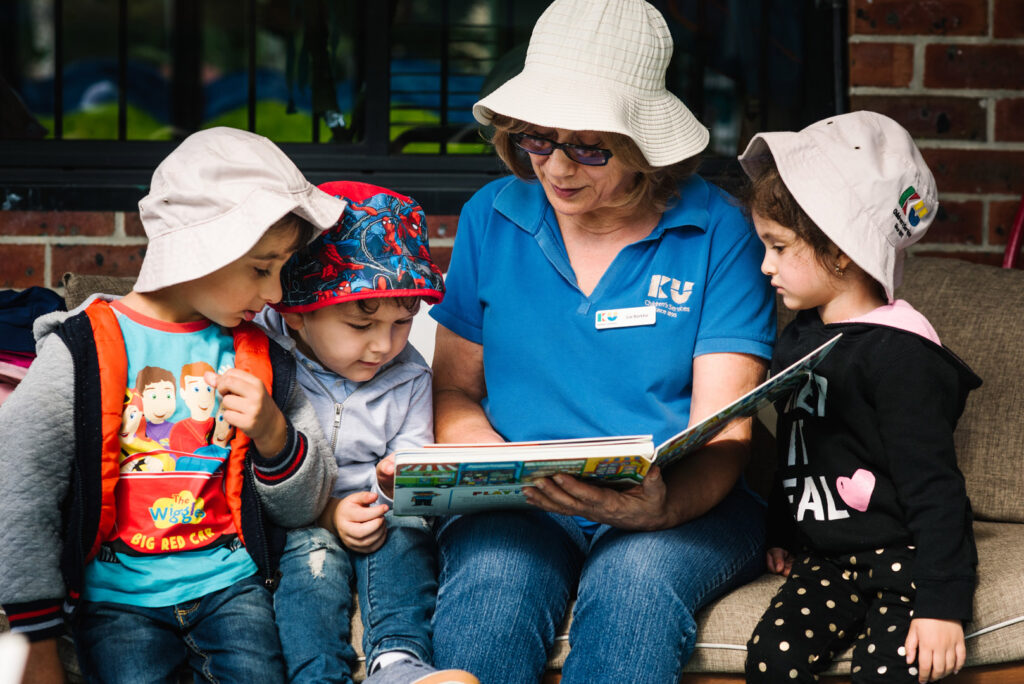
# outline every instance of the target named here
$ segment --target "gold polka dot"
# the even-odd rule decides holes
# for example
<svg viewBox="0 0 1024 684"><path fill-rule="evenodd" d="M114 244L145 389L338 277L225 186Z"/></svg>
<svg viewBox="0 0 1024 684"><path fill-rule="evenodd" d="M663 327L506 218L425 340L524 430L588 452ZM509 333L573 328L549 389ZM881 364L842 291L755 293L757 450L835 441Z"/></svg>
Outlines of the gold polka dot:
<svg viewBox="0 0 1024 684"><path fill-rule="evenodd" d="M801 609L801 614L806 616L810 614L810 609L806 607L805 607Z"/></svg>
<svg viewBox="0 0 1024 684"><path fill-rule="evenodd" d="M854 581L858 579L858 574L857 572L853 572L852 576Z"/></svg>
<svg viewBox="0 0 1024 684"><path fill-rule="evenodd" d="M828 627L830 632L835 632L837 629L836 625L834 623L830 623Z"/></svg>
<svg viewBox="0 0 1024 684"><path fill-rule="evenodd" d="M869 569L868 576L869 578L873 578L873 569Z"/></svg>
<svg viewBox="0 0 1024 684"><path fill-rule="evenodd" d="M767 666L765 662L760 662L758 665L758 669L763 673L767 671Z"/></svg>
<svg viewBox="0 0 1024 684"><path fill-rule="evenodd" d="M885 606L883 606L879 608L879 613L884 615L885 614L887 613L887 607Z"/></svg>
<svg viewBox="0 0 1024 684"><path fill-rule="evenodd" d="M805 631L805 635L808 639L813 638L814 634L812 630L808 629Z"/></svg>
<svg viewBox="0 0 1024 684"><path fill-rule="evenodd" d="M905 596L901 596L900 598L901 602L908 603L910 602L910 598Z"/></svg>
<svg viewBox="0 0 1024 684"><path fill-rule="evenodd" d="M806 594L806 589L804 588L800 588L796 591L798 595L802 595Z"/></svg>
<svg viewBox="0 0 1024 684"><path fill-rule="evenodd" d="M851 594L850 598L853 603L855 603L859 602L859 597L855 594Z"/></svg>
<svg viewBox="0 0 1024 684"><path fill-rule="evenodd" d="M840 630L837 635L839 638L843 638L845 636L845 632L842 630Z"/></svg>
<svg viewBox="0 0 1024 684"><path fill-rule="evenodd" d="M883 549L879 548L881 549L876 549L875 552L876 555L881 555L884 551L884 549Z"/></svg>
<svg viewBox="0 0 1024 684"><path fill-rule="evenodd" d="M861 666L857 665L859 666L854 666L852 670L853 673L857 673L861 670Z"/></svg>
<svg viewBox="0 0 1024 684"><path fill-rule="evenodd" d="M809 557L804 559L803 564L808 564L810 563L810 559Z"/></svg>
<svg viewBox="0 0 1024 684"><path fill-rule="evenodd" d="M906 650L904 646L900 646L897 650L898 654L901 656L905 656L906 654Z"/></svg>
<svg viewBox="0 0 1024 684"><path fill-rule="evenodd" d="M883 593L880 591L879 590L876 594L876 596L878 599L882 599L883 597Z"/></svg>
<svg viewBox="0 0 1024 684"><path fill-rule="evenodd" d="M830 599L831 600L826 601L826 606L831 609L831 608L835 608L835 601Z"/></svg>
<svg viewBox="0 0 1024 684"><path fill-rule="evenodd" d="M830 581L827 579L822 579L820 583L821 583L821 586L826 586L824 587L830 586Z"/></svg>
<svg viewBox="0 0 1024 684"><path fill-rule="evenodd" d="M911 588L915 590L916 590L916 584L913 582L911 582Z"/></svg>
<svg viewBox="0 0 1024 684"><path fill-rule="evenodd" d="M869 644L867 648L868 653L873 653L876 649L875 645L873 644Z"/></svg>
<svg viewBox="0 0 1024 684"><path fill-rule="evenodd" d="M816 566L812 566L811 570L813 571L817 571L820 570L820 566L814 565Z"/></svg>
<svg viewBox="0 0 1024 684"><path fill-rule="evenodd" d="M897 626L895 625L890 625L887 629L887 631L891 633L895 631L897 628Z"/></svg>
<svg viewBox="0 0 1024 684"><path fill-rule="evenodd" d="M843 572L842 576L844 580L850 580L851 576L851 571L848 570Z"/></svg>
<svg viewBox="0 0 1024 684"><path fill-rule="evenodd" d="M790 646L790 644L786 641L782 641L779 645L779 649L784 652L789 650Z"/></svg>
<svg viewBox="0 0 1024 684"><path fill-rule="evenodd" d="M897 562L896 562L891 565L892 572L899 572L902 568L902 567L901 563Z"/></svg>
<svg viewBox="0 0 1024 684"><path fill-rule="evenodd" d="M915 666L911 666L908 670L909 674L912 675L916 675L918 674L918 670Z"/></svg>
<svg viewBox="0 0 1024 684"><path fill-rule="evenodd" d="M879 666L877 669L878 674L883 675L887 672L887 667L883 665L884 666Z"/></svg>
<svg viewBox="0 0 1024 684"><path fill-rule="evenodd" d="M851 556L849 562L851 563L850 564L854 565L857 563L857 559L856 556Z"/></svg>
<svg viewBox="0 0 1024 684"><path fill-rule="evenodd" d="M795 669L791 669L789 673L789 677L792 679L796 679L798 676L798 671L794 668Z"/></svg>
<svg viewBox="0 0 1024 684"><path fill-rule="evenodd" d="M784 619L780 618L779 618L775 620L774 624L777 626L782 626L784 623Z"/></svg>
<svg viewBox="0 0 1024 684"><path fill-rule="evenodd" d="M759 641L759 635L754 635L752 642L753 644L757 644Z"/></svg>
<svg viewBox="0 0 1024 684"><path fill-rule="evenodd" d="M783 604L782 602L778 602L774 604L774 608L780 608Z"/></svg>

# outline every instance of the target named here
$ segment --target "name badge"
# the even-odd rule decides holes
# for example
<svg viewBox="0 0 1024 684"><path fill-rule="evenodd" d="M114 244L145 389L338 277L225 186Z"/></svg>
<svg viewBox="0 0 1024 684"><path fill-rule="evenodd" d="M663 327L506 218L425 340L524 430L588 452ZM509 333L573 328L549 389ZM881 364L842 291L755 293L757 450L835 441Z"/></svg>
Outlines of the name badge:
<svg viewBox="0 0 1024 684"><path fill-rule="evenodd" d="M595 328L599 330L606 329L653 325L656 323L656 308L652 306L639 307L605 310L596 312L595 319Z"/></svg>

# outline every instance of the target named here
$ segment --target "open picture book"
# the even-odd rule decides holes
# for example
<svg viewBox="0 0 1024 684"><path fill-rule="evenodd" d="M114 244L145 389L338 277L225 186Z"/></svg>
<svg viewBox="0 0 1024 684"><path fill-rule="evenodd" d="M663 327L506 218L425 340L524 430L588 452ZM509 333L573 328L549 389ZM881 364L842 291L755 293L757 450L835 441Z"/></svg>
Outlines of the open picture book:
<svg viewBox="0 0 1024 684"><path fill-rule="evenodd" d="M639 484L653 464L665 469L700 448L739 419L752 416L765 406L783 398L794 390L836 343L841 333L709 417L655 446L651 435L636 435L524 442L449 444L431 444L415 449L395 451L394 513L400 515L440 515L471 512L490 509L529 507L521 490L537 479L563 473L593 484L626 487Z"/></svg>

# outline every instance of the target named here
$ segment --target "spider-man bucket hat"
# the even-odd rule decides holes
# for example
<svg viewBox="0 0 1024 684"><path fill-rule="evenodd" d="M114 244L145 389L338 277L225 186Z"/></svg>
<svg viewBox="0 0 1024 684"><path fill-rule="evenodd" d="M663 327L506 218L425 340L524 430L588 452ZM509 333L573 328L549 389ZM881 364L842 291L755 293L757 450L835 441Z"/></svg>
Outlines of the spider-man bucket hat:
<svg viewBox="0 0 1024 684"><path fill-rule="evenodd" d="M430 256L426 222L423 210L415 200L388 189L360 182L336 181L322 184L318 188L332 196L345 200L347 204L337 224L319 236L287 262L281 273L283 297L273 308L286 313L311 311L325 306L361 299L387 297L421 297L432 305L442 300L445 290L441 272Z"/></svg>

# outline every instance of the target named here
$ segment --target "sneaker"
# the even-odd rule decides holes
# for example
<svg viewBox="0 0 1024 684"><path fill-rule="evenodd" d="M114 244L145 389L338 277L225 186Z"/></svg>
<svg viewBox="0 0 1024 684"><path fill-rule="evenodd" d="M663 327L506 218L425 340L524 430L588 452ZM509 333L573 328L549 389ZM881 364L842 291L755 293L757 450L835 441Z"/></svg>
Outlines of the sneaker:
<svg viewBox="0 0 1024 684"><path fill-rule="evenodd" d="M480 684L479 679L467 671L455 669L438 670L415 658L408 657L385 666L379 669L365 679L363 684Z"/></svg>

